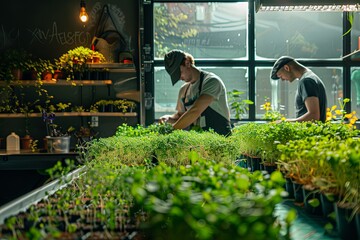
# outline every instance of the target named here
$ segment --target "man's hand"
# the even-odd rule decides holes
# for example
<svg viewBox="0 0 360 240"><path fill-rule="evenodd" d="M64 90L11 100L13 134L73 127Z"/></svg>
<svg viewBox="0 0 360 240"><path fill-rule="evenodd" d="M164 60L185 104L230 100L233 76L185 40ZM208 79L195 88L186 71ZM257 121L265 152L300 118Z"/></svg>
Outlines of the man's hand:
<svg viewBox="0 0 360 240"><path fill-rule="evenodd" d="M161 117L160 116L159 123L165 123L169 122L169 118L170 119L172 115L165 115Z"/></svg>
<svg viewBox="0 0 360 240"><path fill-rule="evenodd" d="M174 113L176 114L168 115L163 115L163 116L159 118L159 123L168 123L172 124L176 122L182 114L178 113Z"/></svg>

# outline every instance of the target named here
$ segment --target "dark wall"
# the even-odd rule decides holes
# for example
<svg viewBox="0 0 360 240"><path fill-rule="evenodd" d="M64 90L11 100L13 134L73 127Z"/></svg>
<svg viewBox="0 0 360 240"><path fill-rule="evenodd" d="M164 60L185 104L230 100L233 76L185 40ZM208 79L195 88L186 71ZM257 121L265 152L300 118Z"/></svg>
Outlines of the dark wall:
<svg viewBox="0 0 360 240"><path fill-rule="evenodd" d="M23 48L38 57L51 60L58 58L69 50L79 46L90 47L93 39L97 33L108 30L117 30L122 36L124 44L121 48L122 51L128 51L132 53L136 70L138 65L138 27L139 3L135 0L128 0L86 1L86 8L90 18L86 24L80 22L79 18L80 0L34 0L30 1L22 0L20 1L8 1L0 10L0 52L9 48ZM53 102L69 102L78 103L81 98L85 106L95 103L90 101L102 99L116 98L116 92L112 86L109 91L106 86L95 87L57 87L49 89L55 98ZM138 122L138 118L99 117L99 127L94 130L99 132L99 138L114 135L117 126L124 122L134 126ZM25 119L20 118L0 119L0 137L4 140L10 132L15 131L21 138L25 133ZM31 118L29 122L30 134L41 142L46 133L45 127L41 119ZM56 123L64 125L64 129L71 125L78 129L81 125L86 125L89 120L88 117L56 117ZM110 10L111 17L103 15L103 9L106 4ZM122 73L109 75L114 78L115 82L122 78ZM102 31L99 31L99 20L101 16L105 16L102 25ZM1 149L6 146L2 140ZM137 81L138 70L135 75ZM72 140L73 147L76 140Z"/></svg>
<svg viewBox="0 0 360 240"><path fill-rule="evenodd" d="M21 1L7 1L6 6L1 8L0 13L0 50L11 47L21 47L32 52L37 56L49 59L57 58L70 49L80 46L90 47L93 39L97 30L99 21L104 5L108 5L110 9L112 18L115 23L117 30L123 34L129 44L128 49L137 52L138 20L138 1L134 0L130 0L86 1L86 8L89 15L89 21L84 25L79 19L80 0L49 0L45 1L41 0L37 0L27 1L23 0Z"/></svg>

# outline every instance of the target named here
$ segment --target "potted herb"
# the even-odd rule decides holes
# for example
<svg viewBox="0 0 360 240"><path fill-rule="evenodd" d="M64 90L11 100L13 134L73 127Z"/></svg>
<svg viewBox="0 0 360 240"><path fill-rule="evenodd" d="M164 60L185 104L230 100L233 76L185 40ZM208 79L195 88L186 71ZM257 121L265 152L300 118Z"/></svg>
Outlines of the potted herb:
<svg viewBox="0 0 360 240"><path fill-rule="evenodd" d="M116 99L118 100L114 100L113 103L114 106L116 111L122 112L124 113L128 112L132 112L135 108L136 107L136 103L135 102L123 99Z"/></svg>
<svg viewBox="0 0 360 240"><path fill-rule="evenodd" d="M245 94L244 93L235 89L227 93L229 97L228 102L229 100L230 108L231 110L235 111L235 119L240 120L242 119L243 115L247 113L249 109L249 105L253 104L253 101L246 99L242 99L241 95Z"/></svg>
<svg viewBox="0 0 360 240"><path fill-rule="evenodd" d="M80 145L87 142L91 141L98 133L99 132L95 131L92 127L87 127L81 126L79 130L74 133L74 134L77 138Z"/></svg>
<svg viewBox="0 0 360 240"><path fill-rule="evenodd" d="M81 80L84 73L87 67L86 63L91 62L92 57L94 56L98 58L99 58L99 62L103 62L106 60L105 59L102 54L94 51L89 48L81 46L70 50L66 53L59 57L58 62L57 60L57 65L61 67L61 69L65 71L67 75L67 79L75 79Z"/></svg>
<svg viewBox="0 0 360 240"><path fill-rule="evenodd" d="M12 49L8 49L0 53L1 62L0 65L0 73L1 79L6 80L22 80L23 78L23 74L28 68L27 69L27 64L32 58L32 54L23 49L14 48Z"/></svg>
<svg viewBox="0 0 360 240"><path fill-rule="evenodd" d="M69 127L66 131L62 131L62 128L58 125L54 123L55 115L53 112L48 114L45 110L43 110L42 115L43 121L45 122L47 135L46 138L45 136L47 149L50 152L56 152L65 153L69 152L70 144L70 135L73 131L74 129L73 127Z"/></svg>
<svg viewBox="0 0 360 240"><path fill-rule="evenodd" d="M31 79L35 80L39 79L40 80L51 80L54 73L55 64L54 64L50 62L52 61L39 58L37 59L33 59L29 61L26 63L27 67L27 68L30 72L30 75L29 73Z"/></svg>

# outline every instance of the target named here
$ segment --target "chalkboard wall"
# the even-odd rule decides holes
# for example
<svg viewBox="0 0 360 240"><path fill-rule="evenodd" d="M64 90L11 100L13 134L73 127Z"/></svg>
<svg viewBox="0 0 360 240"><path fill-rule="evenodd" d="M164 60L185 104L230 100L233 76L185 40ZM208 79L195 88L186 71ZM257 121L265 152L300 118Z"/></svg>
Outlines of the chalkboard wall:
<svg viewBox="0 0 360 240"><path fill-rule="evenodd" d="M80 46L90 47L93 39L97 31L99 22L105 5L109 7L114 24L126 40L128 50L134 51L134 56L137 56L138 16L139 11L138 6L138 1L134 0L123 0L93 1L85 0L87 11L89 15L89 21L84 25L79 19L80 0L21 0L19 1L8 1L0 8L0 51L7 48L16 47L24 48L35 55L42 58L51 60L59 57L64 53L73 48Z"/></svg>
<svg viewBox="0 0 360 240"><path fill-rule="evenodd" d="M37 57L53 61L69 50L80 46L91 47L92 40L99 31L98 24L101 16L105 16L101 26L103 31L116 29L121 34L124 43L123 50L128 50L133 54L135 66L137 66L138 46L138 36L139 2L135 0L123 0L93 1L85 0L87 11L89 15L89 21L85 24L79 20L80 0L30 0L8 1L0 7L0 51L12 48L23 48ZM88 99L98 100L115 97L115 91L106 87L96 87L96 91L93 87L74 88L54 87L52 94L57 98L60 94L60 99L53 102L72 102L74 106L82 101L93 104ZM0 148L5 148L4 140L9 133L15 132L21 137L25 136L24 118L0 118L0 140ZM95 130L99 133L98 137L105 137L113 135L117 126L125 122L132 126L138 122L138 118L101 117L99 121L99 127ZM30 118L29 122L31 136L38 140L41 148L41 142L46 133L44 124L40 118ZM71 125L77 129L81 126L86 126L89 117L58 117L55 122L66 127ZM105 5L111 13L111 19L102 13ZM113 73L113 81L122 77ZM76 142L72 138L72 147Z"/></svg>

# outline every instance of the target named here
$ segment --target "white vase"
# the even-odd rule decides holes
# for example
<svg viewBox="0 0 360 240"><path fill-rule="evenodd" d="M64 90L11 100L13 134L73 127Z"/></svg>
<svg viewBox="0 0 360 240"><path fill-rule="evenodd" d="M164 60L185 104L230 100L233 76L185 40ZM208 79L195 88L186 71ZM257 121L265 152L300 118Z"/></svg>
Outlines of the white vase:
<svg viewBox="0 0 360 240"><path fill-rule="evenodd" d="M20 149L20 139L18 135L14 132L11 133L11 134L7 136L6 143L6 147L7 151L19 151Z"/></svg>

